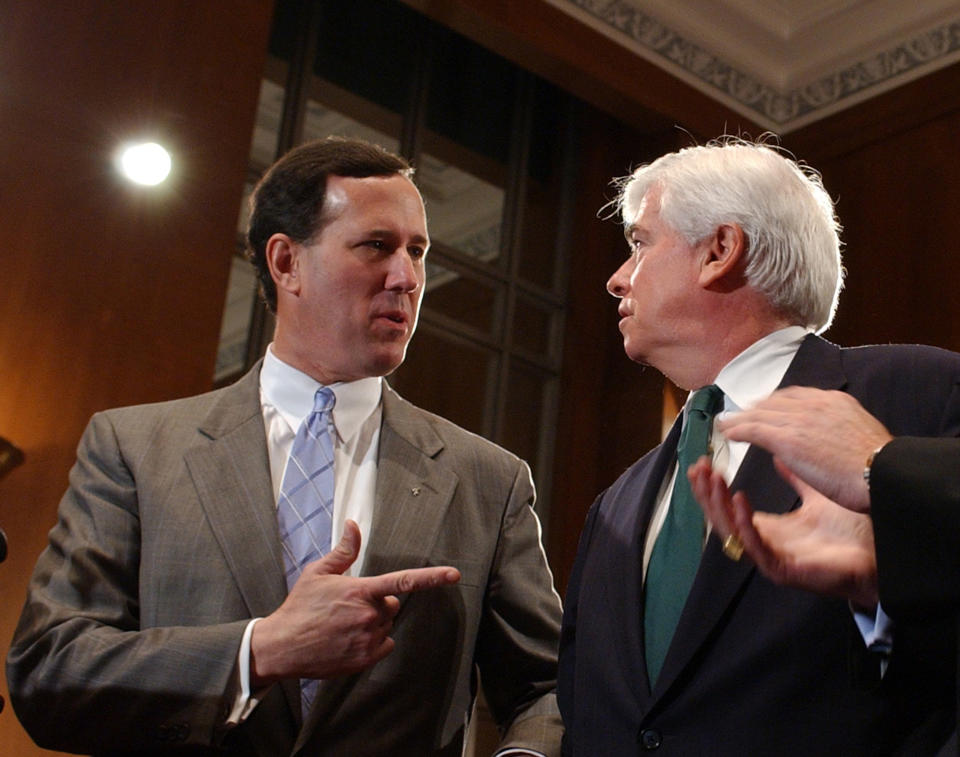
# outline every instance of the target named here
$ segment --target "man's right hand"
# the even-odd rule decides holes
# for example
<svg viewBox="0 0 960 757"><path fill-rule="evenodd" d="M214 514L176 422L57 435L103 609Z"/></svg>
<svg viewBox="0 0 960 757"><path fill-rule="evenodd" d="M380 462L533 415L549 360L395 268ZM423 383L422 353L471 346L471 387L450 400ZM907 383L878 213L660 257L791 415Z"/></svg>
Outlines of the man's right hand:
<svg viewBox="0 0 960 757"><path fill-rule="evenodd" d="M400 605L396 595L456 583L461 575L454 567L433 567L403 570L372 577L350 577L342 575L354 562L359 550L361 536L357 524L348 519L341 540L326 556L307 566L278 610L254 624L251 640L251 686L256 689L285 678L329 678L357 672L373 665L392 651L394 643L389 634Z"/></svg>

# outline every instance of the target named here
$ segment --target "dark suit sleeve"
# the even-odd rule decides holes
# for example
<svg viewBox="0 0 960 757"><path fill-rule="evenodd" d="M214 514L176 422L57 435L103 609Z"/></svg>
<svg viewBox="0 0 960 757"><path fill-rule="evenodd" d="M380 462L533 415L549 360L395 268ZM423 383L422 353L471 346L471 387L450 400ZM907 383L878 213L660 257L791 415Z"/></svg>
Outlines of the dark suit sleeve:
<svg viewBox="0 0 960 757"><path fill-rule="evenodd" d="M953 612L960 606L960 439L897 437L878 453L871 468L871 508L875 533L881 603L892 616L930 616Z"/></svg>
<svg viewBox="0 0 960 757"><path fill-rule="evenodd" d="M247 620L201 627L170 627L141 630L139 586L142 559L137 487L108 416L99 414L91 421L80 444L69 487L60 504L59 517L30 582L26 603L7 658L7 676L12 704L25 728L41 746L74 751L146 750L172 744L214 742L224 717L224 697Z"/></svg>
<svg viewBox="0 0 960 757"><path fill-rule="evenodd" d="M533 749L551 757L559 754L562 728L555 698L557 649L561 608L541 542L540 526L532 508L534 493L529 470L524 463L518 462L500 530L499 540L489 578L482 623L478 637L477 659L484 691L494 717L504 730L500 749L511 747Z"/></svg>

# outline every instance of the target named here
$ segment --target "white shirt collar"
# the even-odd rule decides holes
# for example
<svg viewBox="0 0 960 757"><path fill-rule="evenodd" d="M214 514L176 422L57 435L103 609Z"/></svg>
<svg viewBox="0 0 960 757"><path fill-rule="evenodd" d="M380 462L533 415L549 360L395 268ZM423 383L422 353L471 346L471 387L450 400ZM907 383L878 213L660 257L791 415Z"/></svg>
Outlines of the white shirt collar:
<svg viewBox="0 0 960 757"><path fill-rule="evenodd" d="M265 355L260 375L261 392L265 401L272 404L295 432L313 408L315 393L322 385L313 378L276 357L270 344ZM337 400L332 414L334 423L341 442L347 442L359 432L363 424L378 407L382 393L382 377L369 377L349 382L339 382L329 385Z"/></svg>
<svg viewBox="0 0 960 757"><path fill-rule="evenodd" d="M780 384L802 342L810 332L802 326L790 326L773 332L758 340L727 363L713 382L722 389L725 395L724 411L736 411L744 409L769 396Z"/></svg>

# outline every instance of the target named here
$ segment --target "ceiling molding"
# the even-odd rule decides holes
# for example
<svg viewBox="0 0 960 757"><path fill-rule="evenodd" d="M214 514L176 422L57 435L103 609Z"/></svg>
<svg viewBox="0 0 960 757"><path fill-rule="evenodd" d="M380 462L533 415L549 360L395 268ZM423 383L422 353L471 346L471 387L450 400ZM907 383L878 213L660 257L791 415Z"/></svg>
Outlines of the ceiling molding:
<svg viewBox="0 0 960 757"><path fill-rule="evenodd" d="M890 8L886 0L807 0L758 3L754 0L720 0L662 3L655 0L547 0L560 9L738 113L779 134L785 134L903 84L960 61L960 9L954 1L897 5L898 13L876 14ZM864 19L882 19L883 23L866 24Z"/></svg>

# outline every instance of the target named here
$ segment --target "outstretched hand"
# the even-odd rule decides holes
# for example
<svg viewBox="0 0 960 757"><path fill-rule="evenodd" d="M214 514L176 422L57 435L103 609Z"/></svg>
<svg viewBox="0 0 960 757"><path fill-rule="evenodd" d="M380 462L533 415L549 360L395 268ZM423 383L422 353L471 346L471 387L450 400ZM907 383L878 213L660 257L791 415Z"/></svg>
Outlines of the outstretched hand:
<svg viewBox="0 0 960 757"><path fill-rule="evenodd" d="M855 398L843 392L793 386L775 392L752 407L717 421L718 427L727 438L761 446L780 460L801 478L827 497L845 507L862 512L869 512L869 491L862 474L870 454L893 438L886 428L863 408Z"/></svg>
<svg viewBox="0 0 960 757"><path fill-rule="evenodd" d="M392 651L394 643L390 636L394 619L401 605L396 595L457 583L461 574L453 567L433 567L403 570L370 577L351 577L342 575L355 561L359 550L361 535L355 522L347 520L341 540L326 556L306 566L284 602L275 612L256 623L251 638L251 682L255 689L284 678L328 678L360 671L376 663Z"/></svg>
<svg viewBox="0 0 960 757"><path fill-rule="evenodd" d="M802 504L798 509L783 515L755 511L742 491L731 495L722 475L712 469L709 459L704 457L687 470L692 491L721 540L732 534L742 543L745 552L756 564L761 573L776 583L830 596L842 597L861 609L872 609L878 602L877 570L872 523L869 516L846 509L822 495L781 464L777 464L778 471L801 496Z"/></svg>

